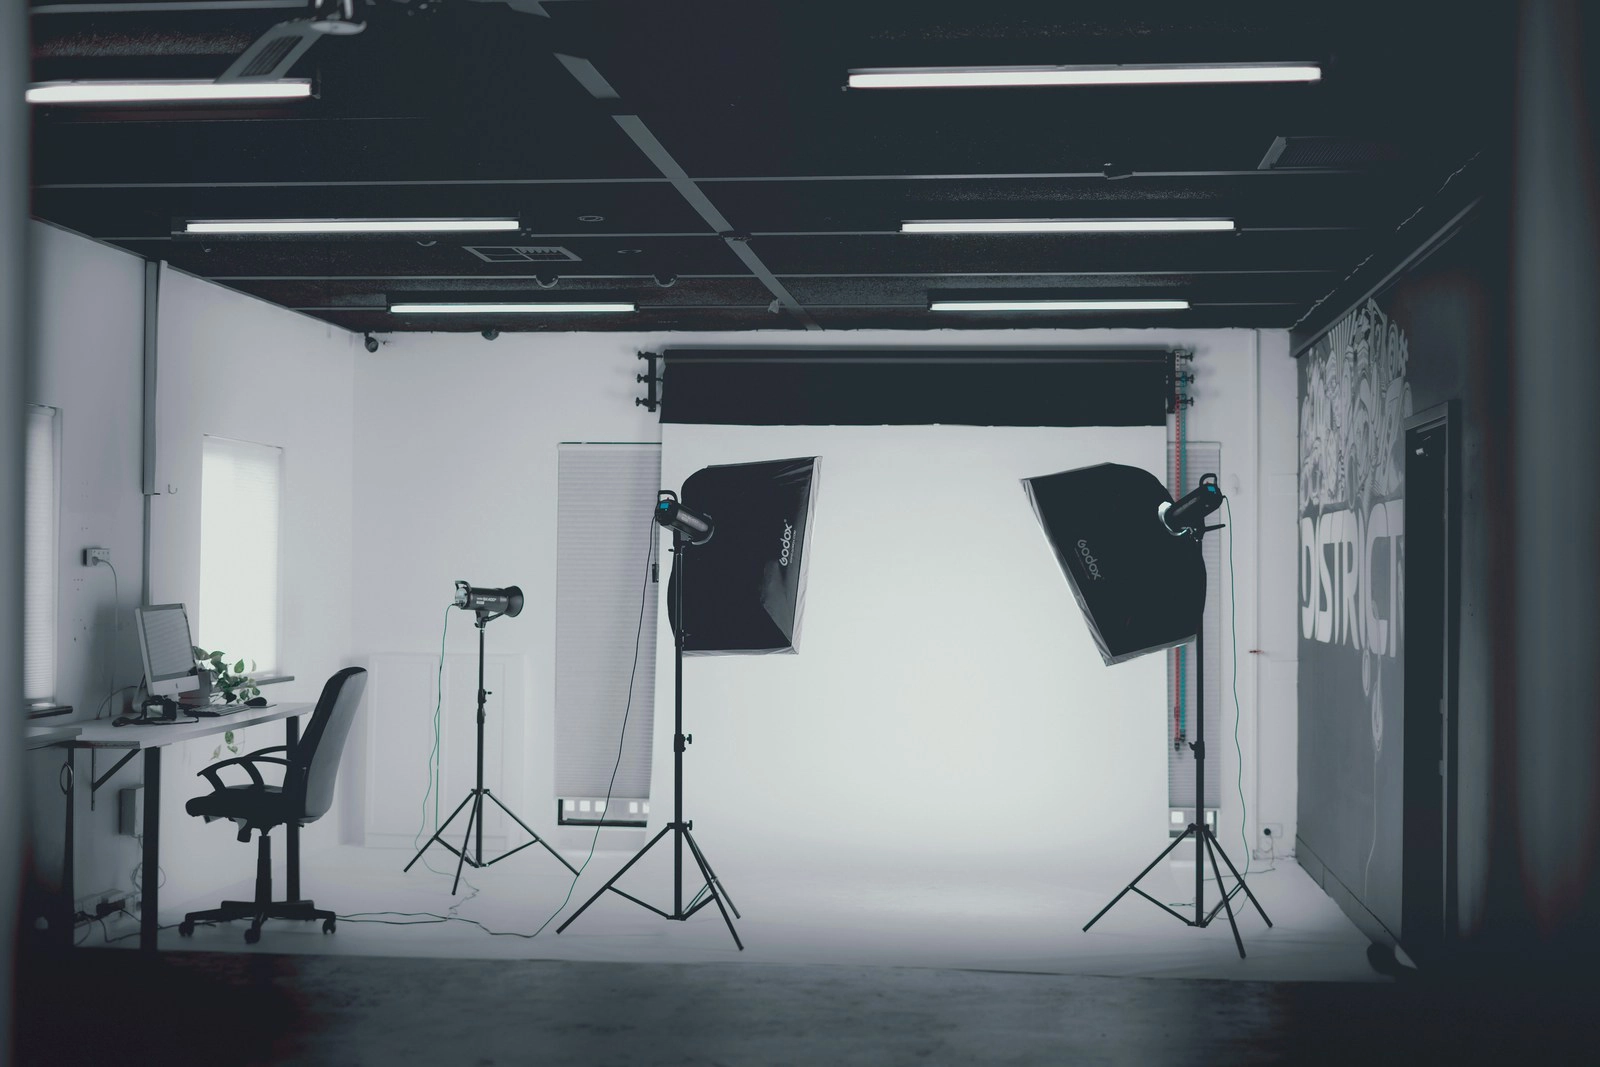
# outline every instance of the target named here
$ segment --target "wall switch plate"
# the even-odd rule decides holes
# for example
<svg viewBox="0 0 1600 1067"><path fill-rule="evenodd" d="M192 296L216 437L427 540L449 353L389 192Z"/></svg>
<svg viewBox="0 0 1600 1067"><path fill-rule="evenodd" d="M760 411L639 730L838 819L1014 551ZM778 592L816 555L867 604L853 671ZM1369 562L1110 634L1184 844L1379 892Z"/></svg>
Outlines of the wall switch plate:
<svg viewBox="0 0 1600 1067"><path fill-rule="evenodd" d="M93 566L100 562L110 563L110 552L108 548L96 547L91 547L83 549L83 566Z"/></svg>

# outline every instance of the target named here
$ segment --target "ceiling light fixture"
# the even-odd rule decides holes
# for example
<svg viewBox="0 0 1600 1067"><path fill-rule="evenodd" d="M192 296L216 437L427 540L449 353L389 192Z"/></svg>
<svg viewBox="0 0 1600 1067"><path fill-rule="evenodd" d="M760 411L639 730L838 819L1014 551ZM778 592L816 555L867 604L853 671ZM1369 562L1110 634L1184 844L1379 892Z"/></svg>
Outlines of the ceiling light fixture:
<svg viewBox="0 0 1600 1067"><path fill-rule="evenodd" d="M1232 231L1236 226L1231 219L1213 218L1187 219L1021 219L999 220L938 220L904 221L901 226L901 233L963 234L1050 233L1197 232Z"/></svg>
<svg viewBox="0 0 1600 1067"><path fill-rule="evenodd" d="M312 0L312 11L309 24L311 29L323 34L347 36L361 33L365 28L365 23L355 16L355 0Z"/></svg>
<svg viewBox="0 0 1600 1067"><path fill-rule="evenodd" d="M153 80L141 81L71 81L40 83L27 89L25 95L27 102L37 104L92 104L213 102L302 99L311 97L311 81L307 79L283 79L274 81Z"/></svg>
<svg viewBox="0 0 1600 1067"><path fill-rule="evenodd" d="M287 219L265 220L192 220L185 223L182 232L189 234L233 234L238 235L283 234L405 233L438 232L492 232L517 230L521 224L514 218L489 218L483 219L449 218L417 219Z"/></svg>
<svg viewBox="0 0 1600 1067"><path fill-rule="evenodd" d="M1034 300L1009 299L1005 300L935 300L930 303L929 310L962 312L979 311L1133 311L1161 310L1186 310L1191 306L1184 300L1134 299L1108 300L1062 300L1048 299Z"/></svg>
<svg viewBox="0 0 1600 1067"><path fill-rule="evenodd" d="M1149 64L1070 66L869 68L849 70L847 87L859 89L903 88L985 88L1117 85L1312 82L1321 80L1321 66L1307 63L1271 63L1237 64L1212 63L1208 64Z"/></svg>
<svg viewBox="0 0 1600 1067"><path fill-rule="evenodd" d="M630 313L636 310L635 304L628 302L551 303L436 303L398 303L390 306L389 311L394 314L526 314L607 313Z"/></svg>

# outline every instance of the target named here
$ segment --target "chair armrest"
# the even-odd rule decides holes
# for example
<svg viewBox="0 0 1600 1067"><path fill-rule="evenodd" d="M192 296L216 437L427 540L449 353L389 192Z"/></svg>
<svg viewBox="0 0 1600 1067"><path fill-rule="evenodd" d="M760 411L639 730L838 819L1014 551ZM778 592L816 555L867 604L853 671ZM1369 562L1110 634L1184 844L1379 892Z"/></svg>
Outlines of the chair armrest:
<svg viewBox="0 0 1600 1067"><path fill-rule="evenodd" d="M197 775L206 777L211 783L214 790L221 790L225 788L220 778L219 772L222 768L233 765L243 766L256 786L264 786L265 782L260 773L255 767L254 763L276 763L288 767L288 761L274 757L263 757L255 754L222 761L200 770Z"/></svg>
<svg viewBox="0 0 1600 1067"><path fill-rule="evenodd" d="M287 752L287 745L276 745L256 750L250 753L246 754L245 759L253 759L266 753L277 752Z"/></svg>

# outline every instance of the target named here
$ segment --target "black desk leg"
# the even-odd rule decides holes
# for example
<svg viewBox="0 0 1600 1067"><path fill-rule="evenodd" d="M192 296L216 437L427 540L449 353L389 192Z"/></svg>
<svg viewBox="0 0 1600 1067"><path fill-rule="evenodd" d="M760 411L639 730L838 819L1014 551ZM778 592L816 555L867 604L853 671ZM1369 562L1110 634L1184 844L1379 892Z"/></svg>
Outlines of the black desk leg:
<svg viewBox="0 0 1600 1067"><path fill-rule="evenodd" d="M158 925L159 846L160 820L161 748L158 744L144 748L144 789L143 850L141 872L141 911L140 946L141 952L150 953L156 952Z"/></svg>
<svg viewBox="0 0 1600 1067"><path fill-rule="evenodd" d="M300 899L300 854L299 825L291 820L286 827L286 900L295 901ZM292 763L298 740L298 716L292 716L285 719L286 743L286 758Z"/></svg>
<svg viewBox="0 0 1600 1067"><path fill-rule="evenodd" d="M75 749L69 745L66 749L65 762L62 774L61 787L65 797L64 848L62 878L62 893L65 898L57 924L62 942L69 947L73 944L75 916Z"/></svg>

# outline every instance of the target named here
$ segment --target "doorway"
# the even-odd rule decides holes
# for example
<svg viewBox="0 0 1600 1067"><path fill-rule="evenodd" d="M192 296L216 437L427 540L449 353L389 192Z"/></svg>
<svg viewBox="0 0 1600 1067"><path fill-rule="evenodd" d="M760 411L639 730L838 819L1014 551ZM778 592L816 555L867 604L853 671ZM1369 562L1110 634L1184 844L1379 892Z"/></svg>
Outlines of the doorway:
<svg viewBox="0 0 1600 1067"><path fill-rule="evenodd" d="M1447 945L1456 926L1456 672L1459 641L1459 482L1457 405L1453 402L1416 415L1406 422L1405 449L1404 619L1403 814L1402 925L1400 939L1407 952L1424 968Z"/></svg>

